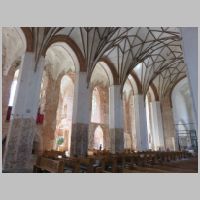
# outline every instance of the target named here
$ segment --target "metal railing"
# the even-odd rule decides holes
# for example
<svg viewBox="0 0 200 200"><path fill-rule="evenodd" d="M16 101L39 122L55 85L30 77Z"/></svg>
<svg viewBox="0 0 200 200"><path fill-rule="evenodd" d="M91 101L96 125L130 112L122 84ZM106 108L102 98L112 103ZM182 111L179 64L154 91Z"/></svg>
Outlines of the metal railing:
<svg viewBox="0 0 200 200"><path fill-rule="evenodd" d="M194 152L198 152L198 142L197 135L196 131L194 127L194 123L181 123L183 124L178 123L180 124L175 124L176 135L177 137L178 146L179 150L193 150Z"/></svg>

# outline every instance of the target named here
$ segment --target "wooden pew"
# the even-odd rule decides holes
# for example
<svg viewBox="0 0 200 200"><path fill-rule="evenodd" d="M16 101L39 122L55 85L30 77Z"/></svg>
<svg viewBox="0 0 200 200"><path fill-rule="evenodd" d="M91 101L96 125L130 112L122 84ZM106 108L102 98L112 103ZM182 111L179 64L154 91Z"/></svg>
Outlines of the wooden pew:
<svg viewBox="0 0 200 200"><path fill-rule="evenodd" d="M65 156L65 152L50 150L52 151L44 151L43 155L41 156L48 158L57 159L60 155L62 158L67 156Z"/></svg>
<svg viewBox="0 0 200 200"><path fill-rule="evenodd" d="M104 171L105 172L110 172L114 173L118 172L117 163L117 159L116 155L107 155L103 157L102 161L103 165L102 163L102 167Z"/></svg>
<svg viewBox="0 0 200 200"><path fill-rule="evenodd" d="M34 169L38 172L40 171L55 172L70 172L74 173L83 172L90 173L94 173L113 172L111 173L123 172L130 169L131 170L136 171L141 168L140 172L141 171L152 168L161 166L167 165L167 163L171 163L176 162L177 158L179 160L192 156L188 152L184 152L176 151L172 152L166 151L167 152L159 151L154 151L138 152L136 153L130 150L126 150L122 153L111 154L109 151L105 150L101 151L95 150L94 154L86 157L74 157L66 158L63 152L51 151L44 152L44 155L38 159Z"/></svg>
<svg viewBox="0 0 200 200"><path fill-rule="evenodd" d="M79 157L80 169L81 172L91 173L94 172L93 163L94 165L94 159L93 158L89 158Z"/></svg>
<svg viewBox="0 0 200 200"><path fill-rule="evenodd" d="M74 173L79 173L80 171L80 162L78 158L62 158L62 159L64 163L64 173L71 173L69 172Z"/></svg>
<svg viewBox="0 0 200 200"><path fill-rule="evenodd" d="M34 165L34 169L33 172L42 172L59 173L63 173L64 171L64 162L61 160L55 160L41 156L37 158L36 165Z"/></svg>
<svg viewBox="0 0 200 200"><path fill-rule="evenodd" d="M124 162L125 168L127 168L132 169L135 165L134 158L134 154L130 152L129 152L125 154L124 155Z"/></svg>

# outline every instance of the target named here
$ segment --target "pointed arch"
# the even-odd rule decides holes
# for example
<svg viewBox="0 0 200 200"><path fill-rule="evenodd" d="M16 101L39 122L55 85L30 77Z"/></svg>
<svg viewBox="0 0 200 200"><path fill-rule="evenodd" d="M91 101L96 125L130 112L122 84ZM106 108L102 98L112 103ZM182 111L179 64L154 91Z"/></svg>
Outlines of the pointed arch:
<svg viewBox="0 0 200 200"><path fill-rule="evenodd" d="M100 59L99 62L103 62L104 63L108 66L110 71L112 75L113 81L113 85L119 85L119 78L118 74L114 65L107 57L104 57Z"/></svg>
<svg viewBox="0 0 200 200"><path fill-rule="evenodd" d="M87 71L87 67L86 66L84 57L80 49L76 43L73 39L65 35L56 35L54 36L53 36L47 44L42 53L42 55L46 56L45 55L47 50L52 44L59 42L63 42L65 43L72 49L78 60L80 68L80 71L84 72Z"/></svg>
<svg viewBox="0 0 200 200"><path fill-rule="evenodd" d="M151 96L151 101L155 100L153 101L159 101L159 96L157 90L157 89L153 83L151 83L149 87L149 91Z"/></svg>
<svg viewBox="0 0 200 200"><path fill-rule="evenodd" d="M132 85L134 89L134 94L142 94L142 86L140 81L137 75L133 70L129 75L131 76L128 76L132 78Z"/></svg>

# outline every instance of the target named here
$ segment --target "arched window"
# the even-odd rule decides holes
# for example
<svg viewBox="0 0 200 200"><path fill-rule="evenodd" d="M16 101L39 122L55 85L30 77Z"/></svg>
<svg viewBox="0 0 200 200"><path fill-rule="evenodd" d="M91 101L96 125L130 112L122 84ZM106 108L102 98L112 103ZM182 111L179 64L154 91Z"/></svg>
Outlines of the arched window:
<svg viewBox="0 0 200 200"><path fill-rule="evenodd" d="M97 88L94 88L92 98L92 111L91 118L91 122L100 123L100 99L99 92Z"/></svg>
<svg viewBox="0 0 200 200"><path fill-rule="evenodd" d="M14 105L14 100L16 92L17 82L18 80L19 70L18 68L15 72L11 87L10 94L9 102L8 104L8 108L7 112L6 121L9 121L10 119L11 114L13 105Z"/></svg>
<svg viewBox="0 0 200 200"><path fill-rule="evenodd" d="M100 149L100 145L101 145L101 149L103 149L103 144L104 146L103 141L103 131L101 127L99 126L98 126L95 131L94 134L94 147L93 145L94 149Z"/></svg>
<svg viewBox="0 0 200 200"><path fill-rule="evenodd" d="M15 71L13 82L12 82L10 95L9 102L8 106L11 106L12 107L14 103L14 99L16 91L17 81L18 81L17 78L18 80L19 69Z"/></svg>

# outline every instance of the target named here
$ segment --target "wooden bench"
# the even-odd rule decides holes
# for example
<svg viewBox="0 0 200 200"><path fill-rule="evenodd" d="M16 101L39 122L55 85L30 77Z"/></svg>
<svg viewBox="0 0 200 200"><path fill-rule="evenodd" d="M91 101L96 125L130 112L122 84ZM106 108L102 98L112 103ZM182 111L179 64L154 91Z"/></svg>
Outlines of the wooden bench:
<svg viewBox="0 0 200 200"><path fill-rule="evenodd" d="M43 155L41 156L48 158L57 159L60 155L62 158L67 156L65 156L65 152L50 150L52 151L44 151Z"/></svg>
<svg viewBox="0 0 200 200"><path fill-rule="evenodd" d="M104 157L102 162L104 163L104 171L106 172L110 172L114 173L118 172L117 161L117 156L113 155L108 155L110 156L106 156Z"/></svg>
<svg viewBox="0 0 200 200"><path fill-rule="evenodd" d="M37 159L36 165L34 165L34 168L33 172L42 172L59 173L63 173L64 171L64 162L61 160L55 160L41 156Z"/></svg>
<svg viewBox="0 0 200 200"><path fill-rule="evenodd" d="M69 172L74 173L79 173L80 171L80 163L79 159L75 158L62 158L62 160L64 163L64 173L71 173Z"/></svg>
<svg viewBox="0 0 200 200"><path fill-rule="evenodd" d="M144 168L148 169L150 168L161 167L163 170L164 168L160 166L167 166L168 163L173 163L191 156L188 152L175 151L171 152L167 151L166 152L160 151L156 151L134 152L130 150L127 150L121 153L112 154L108 151L102 151L94 150L96 151L95 155L91 155L86 157L65 157L64 152L49 151L45 152L43 156L38 158L36 165L34 167L34 172L63 172L67 173L68 172L77 173L81 172L90 173L101 173L110 172L114 173L127 171L129 170L136 171L140 169L139 171L145 171ZM151 170L154 171L154 169Z"/></svg>
<svg viewBox="0 0 200 200"><path fill-rule="evenodd" d="M85 172L90 173L94 172L93 166L94 162L93 158L89 158L79 157L80 168L81 172Z"/></svg>

